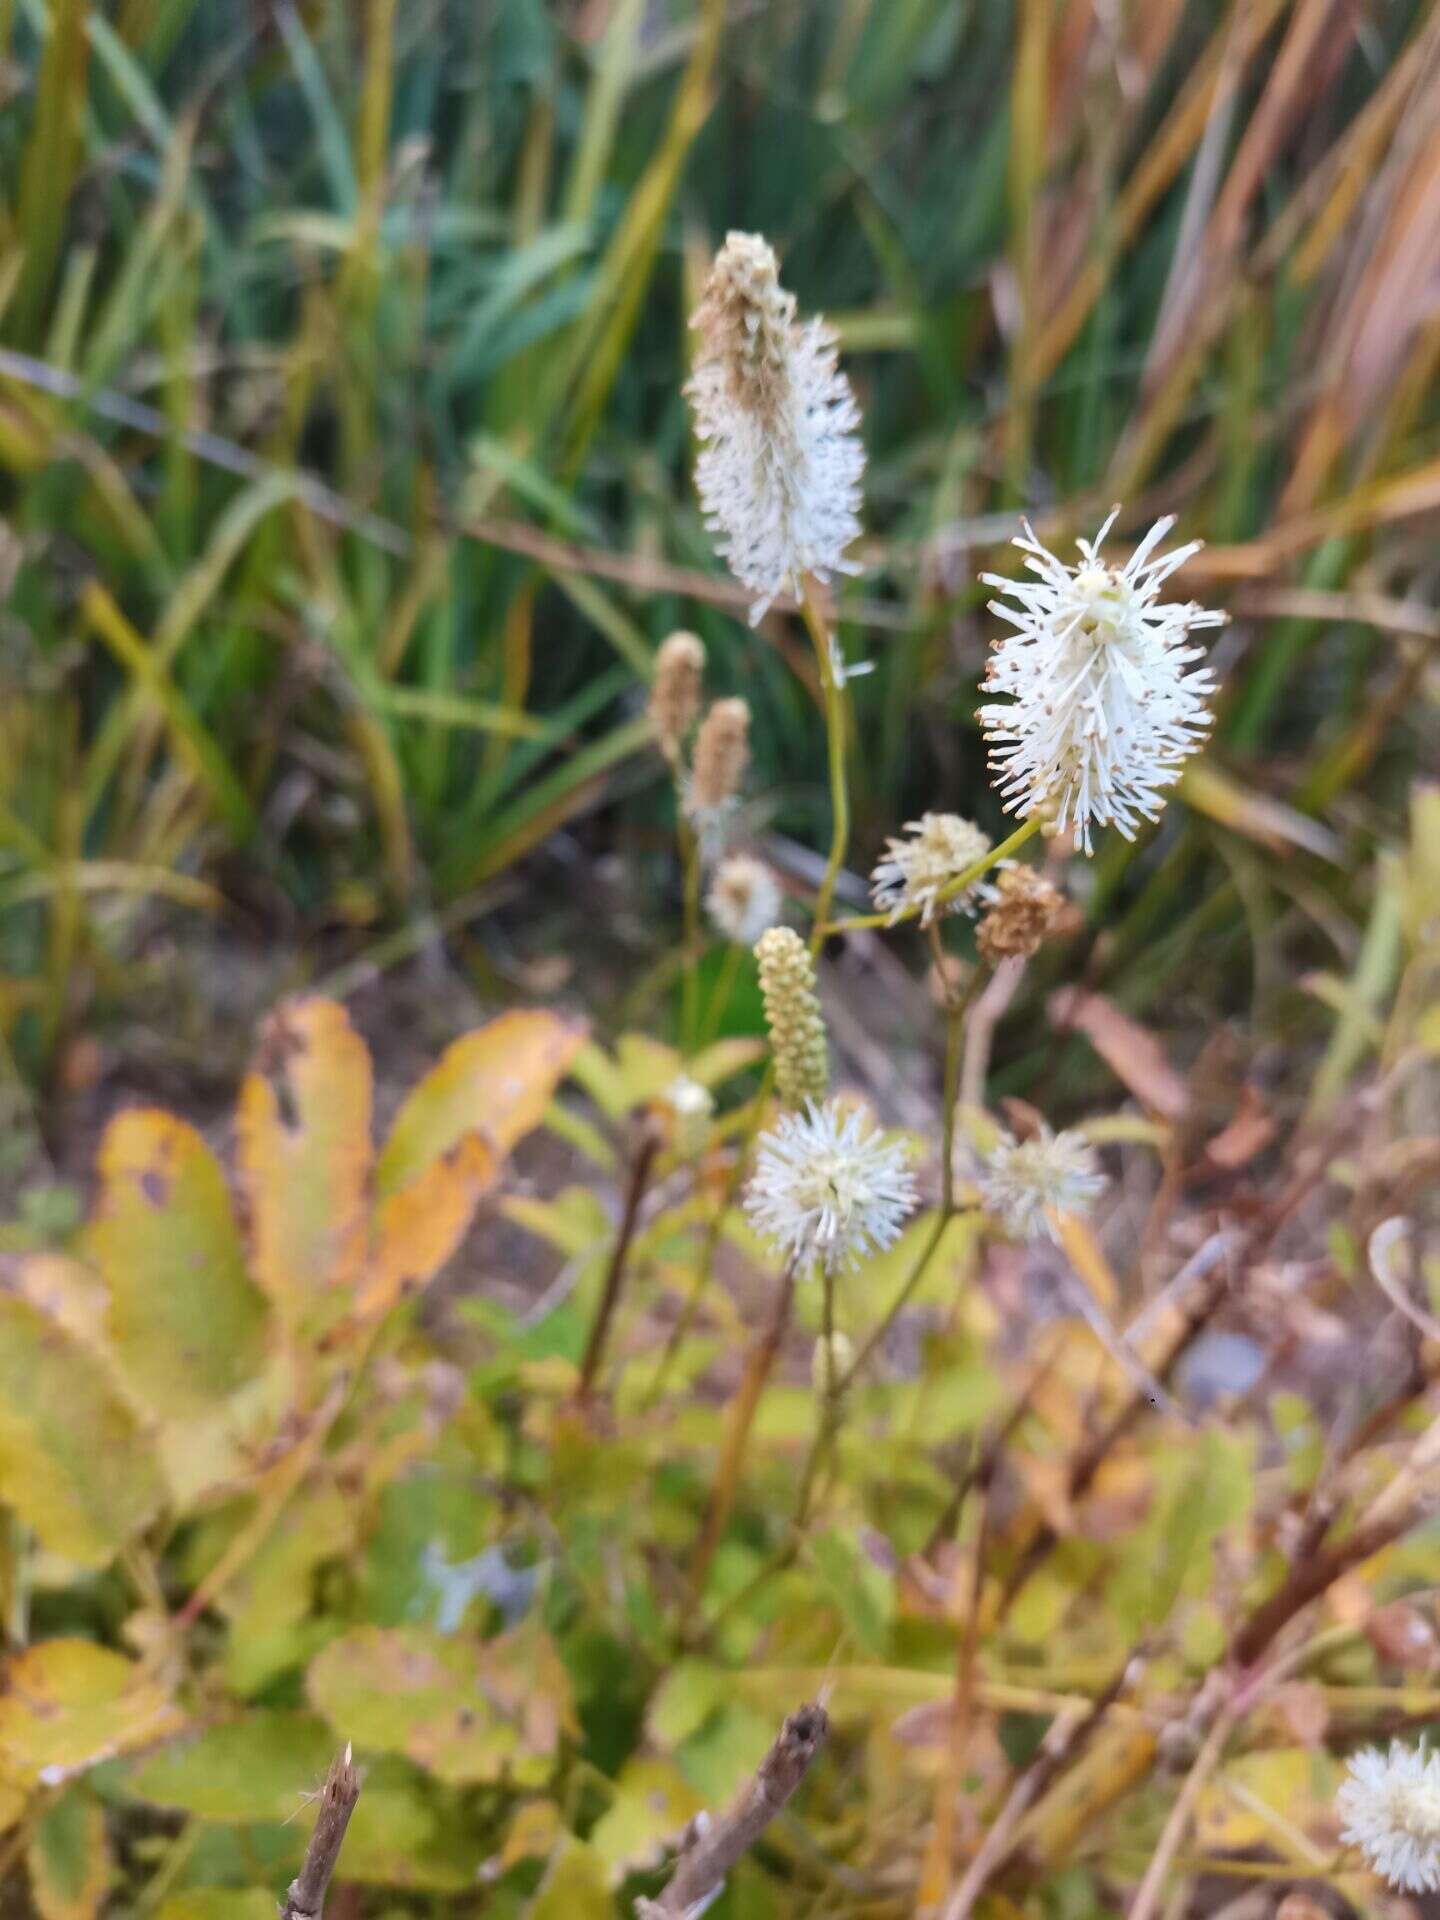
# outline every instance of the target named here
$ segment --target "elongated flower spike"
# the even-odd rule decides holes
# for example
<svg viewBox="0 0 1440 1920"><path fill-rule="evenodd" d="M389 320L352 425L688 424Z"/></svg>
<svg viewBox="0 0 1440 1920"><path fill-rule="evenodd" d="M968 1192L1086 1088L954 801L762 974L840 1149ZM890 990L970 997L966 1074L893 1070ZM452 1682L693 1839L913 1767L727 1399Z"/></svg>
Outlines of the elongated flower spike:
<svg viewBox="0 0 1440 1920"><path fill-rule="evenodd" d="M715 260L692 322L700 337L688 388L700 447L696 483L708 528L719 536L718 549L736 577L754 596L750 623L756 624L777 594L799 591L806 572L824 581L835 571L854 571L844 554L861 529L858 512L865 454L858 436L859 416L850 384L838 365L835 337L822 320L797 321L795 297L780 287L775 253L761 236L731 232Z"/></svg>
<svg viewBox="0 0 1440 1920"><path fill-rule="evenodd" d="M978 716L990 743L991 766L1007 810L1026 816L1052 812L1057 830L1074 829L1086 854L1091 853L1093 826L1113 824L1129 839L1141 820L1155 820L1185 761L1202 743L1212 721L1207 703L1217 684L1207 668L1193 666L1203 652L1185 643L1192 630L1222 626L1228 616L1188 603L1160 603L1158 594L1167 578L1201 547L1197 540L1156 558L1154 551L1174 524L1173 515L1155 523L1122 568L1104 564L1098 552L1119 511L1115 508L1093 541L1079 540L1080 564L1068 568L1039 542L1027 521L1015 541L1034 579L981 576L1004 596L990 602L991 611L1016 629L995 644L985 680L987 690L1007 697L1007 703L981 706Z"/></svg>
<svg viewBox="0 0 1440 1920"><path fill-rule="evenodd" d="M791 1108L824 1098L828 1082L828 1056L826 1032L816 992L814 966L806 946L792 929L775 925L763 935L754 948L775 1069L776 1082L782 1101Z"/></svg>
<svg viewBox="0 0 1440 1920"><path fill-rule="evenodd" d="M715 700L704 716L695 737L690 772L683 789L683 808L700 840L706 859L717 857L723 844L727 822L736 805L738 790L749 760L750 707L741 697Z"/></svg>
<svg viewBox="0 0 1440 1920"><path fill-rule="evenodd" d="M670 635L658 649L648 711L661 751L674 768L678 766L683 745L699 714L705 658L704 646L694 634L680 630Z"/></svg>

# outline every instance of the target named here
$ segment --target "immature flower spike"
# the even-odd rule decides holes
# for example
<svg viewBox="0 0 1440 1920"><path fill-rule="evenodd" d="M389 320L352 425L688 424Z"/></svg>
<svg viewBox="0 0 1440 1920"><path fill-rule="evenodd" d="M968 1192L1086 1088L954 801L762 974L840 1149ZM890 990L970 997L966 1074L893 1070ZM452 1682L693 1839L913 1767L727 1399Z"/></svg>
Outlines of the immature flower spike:
<svg viewBox="0 0 1440 1920"><path fill-rule="evenodd" d="M865 454L857 433L859 415L849 382L838 366L835 338L823 321L797 322L795 298L780 287L774 250L759 236L732 232L716 257L692 324L700 333L693 374L687 387L701 447L695 476L708 527L720 536L719 551L738 579L756 595L750 618L754 624L778 594L799 589L806 572L826 580L832 571L853 571L844 554L860 530L858 511Z"/></svg>
<svg viewBox="0 0 1440 1920"><path fill-rule="evenodd" d="M990 851L991 841L978 826L956 814L927 812L918 820L907 823L904 838L888 838L886 854L872 873L872 896L877 910L888 913L891 925L909 913L918 912L922 925L928 925L934 917L959 911L974 912L977 903L993 897L993 888L983 878L942 902L939 897L943 889Z"/></svg>
<svg viewBox="0 0 1440 1920"><path fill-rule="evenodd" d="M992 652L984 686L1009 702L982 706L978 715L991 745L991 766L1008 810L1027 816L1053 808L1058 829L1074 828L1087 855L1092 851L1092 824L1113 824L1130 839L1140 819L1157 819L1167 789L1208 732L1211 718L1206 702L1216 687L1210 670L1191 666L1203 653L1185 642L1192 630L1223 625L1227 616L1195 605L1157 601L1164 580L1200 548L1197 540L1154 559L1154 550L1175 523L1172 515L1154 524L1123 568L1108 567L1098 551L1119 512L1114 508L1093 541L1079 540L1081 564L1068 568L1038 541L1027 521L1015 542L1035 579L981 576L1011 601L991 600L990 610L1015 628Z"/></svg>
<svg viewBox="0 0 1440 1920"><path fill-rule="evenodd" d="M753 947L763 934L778 921L782 907L780 886L770 868L752 856L740 854L725 859L718 865L706 897L707 908L716 926L725 937L739 945Z"/></svg>
<svg viewBox="0 0 1440 1920"><path fill-rule="evenodd" d="M749 758L748 733L751 714L747 702L739 697L717 700L706 713L695 739L690 776L685 793L685 811L704 839L713 842L719 837L726 816L731 810Z"/></svg>
<svg viewBox="0 0 1440 1920"><path fill-rule="evenodd" d="M1337 1794L1337 1809L1345 1821L1342 1840L1359 1847L1377 1873L1398 1890L1413 1892L1440 1891L1440 1754L1392 1740L1388 1755L1376 1748L1366 1748L1349 1757L1348 1776Z"/></svg>
<svg viewBox="0 0 1440 1920"><path fill-rule="evenodd" d="M770 1243L778 1255L805 1265L817 1263L833 1274L893 1245L917 1196L904 1145L872 1129L858 1111L832 1099L820 1104L808 1102L803 1113L787 1113L758 1140L755 1168L745 1200L746 1215L755 1231Z"/></svg>
<svg viewBox="0 0 1440 1920"><path fill-rule="evenodd" d="M1018 864L1002 872L990 894L992 904L977 928L977 948L982 958L992 967L1005 958L1032 956L1066 913L1065 896L1033 867Z"/></svg>
<svg viewBox="0 0 1440 1920"><path fill-rule="evenodd" d="M704 646L695 635L680 630L670 635L658 649L648 711L660 748L673 767L678 763L683 744L699 714L705 658Z"/></svg>
<svg viewBox="0 0 1440 1920"><path fill-rule="evenodd" d="M1044 1235L1058 1239L1050 1212L1085 1214L1106 1183L1092 1149L1076 1131L1053 1132L1042 1122L1036 1136L1022 1141L1004 1133L985 1161L978 1183L983 1206L1015 1239L1026 1240Z"/></svg>
<svg viewBox="0 0 1440 1920"><path fill-rule="evenodd" d="M799 1107L805 1102L823 1099L828 1085L828 1065L826 1033L816 993L814 967L807 948L792 929L777 926L770 928L754 946L779 1093L786 1106Z"/></svg>

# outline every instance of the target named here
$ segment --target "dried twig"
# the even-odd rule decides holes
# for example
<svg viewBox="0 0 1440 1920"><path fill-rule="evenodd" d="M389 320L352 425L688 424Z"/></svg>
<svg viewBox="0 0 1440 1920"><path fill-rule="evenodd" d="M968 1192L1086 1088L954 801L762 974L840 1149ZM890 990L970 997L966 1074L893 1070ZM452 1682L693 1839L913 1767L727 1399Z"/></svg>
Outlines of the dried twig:
<svg viewBox="0 0 1440 1920"><path fill-rule="evenodd" d="M353 1763L351 1746L347 1743L344 1752L335 1759L320 1794L319 1811L301 1870L291 1884L279 1920L321 1920L327 1890L360 1792L360 1779Z"/></svg>
<svg viewBox="0 0 1440 1920"><path fill-rule="evenodd" d="M1014 1855L1016 1835L1025 1815L1054 1781L1063 1768L1079 1758L1110 1710L1143 1669L1139 1652L1129 1656L1107 1687L1088 1709L1078 1708L1058 1715L1046 1734L1038 1754L1018 1780L942 1914L942 1920L967 1920L983 1891Z"/></svg>
<svg viewBox="0 0 1440 1920"><path fill-rule="evenodd" d="M687 1828L672 1878L656 1900L636 1900L636 1920L676 1920L704 1906L721 1887L728 1872L753 1845L797 1790L828 1733L828 1717L820 1704L808 1704L789 1716L760 1768L729 1809L716 1820L702 1816Z"/></svg>
<svg viewBox="0 0 1440 1920"><path fill-rule="evenodd" d="M1226 1742L1234 1726L1234 1713L1221 1710L1216 1716L1180 1792L1173 1805L1160 1838L1129 1911L1128 1920L1152 1920L1158 1908L1165 1880L1191 1824L1200 1794L1221 1760Z"/></svg>

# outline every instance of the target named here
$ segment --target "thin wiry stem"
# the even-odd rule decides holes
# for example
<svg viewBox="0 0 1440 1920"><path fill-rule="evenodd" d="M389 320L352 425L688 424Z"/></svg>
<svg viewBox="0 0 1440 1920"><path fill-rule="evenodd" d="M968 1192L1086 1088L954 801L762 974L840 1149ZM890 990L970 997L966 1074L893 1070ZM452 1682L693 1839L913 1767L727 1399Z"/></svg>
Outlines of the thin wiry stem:
<svg viewBox="0 0 1440 1920"><path fill-rule="evenodd" d="M1032 816L1004 840L953 878L936 894L934 903L937 908L960 895L1001 861L1010 857L1041 831L1043 820L1038 816ZM831 934L875 928L886 928L901 924L917 916L919 907L910 907L898 913L876 913L848 916L835 921L827 921L820 930L821 938Z"/></svg>
<svg viewBox="0 0 1440 1920"><path fill-rule="evenodd" d="M816 582L808 574L803 583L802 612L814 646L821 678L827 739L829 783L832 812L832 839L826 869L816 898L810 947L812 954L817 953L826 935L834 893L847 851L850 827L848 788L845 769L846 719L843 687L835 673L835 646Z"/></svg>
<svg viewBox="0 0 1440 1920"><path fill-rule="evenodd" d="M688 1053L698 1045L699 1006L699 964L701 944L700 911L701 866L698 839L694 832L682 820L678 832L683 884L682 949L683 955L681 1040L682 1052Z"/></svg>
<svg viewBox="0 0 1440 1920"><path fill-rule="evenodd" d="M659 1136L653 1127L647 1127L635 1155L621 1223L596 1314L582 1361L576 1395L577 1402L583 1403L590 1397L604 1352L622 1288L626 1263L643 1198L660 1144Z"/></svg>
<svg viewBox="0 0 1440 1920"><path fill-rule="evenodd" d="M1165 1879L1193 1820L1194 1811L1201 1792L1221 1760L1225 1744L1234 1726L1234 1714L1222 1710L1216 1717L1173 1806L1130 1910L1128 1920L1151 1920L1158 1908Z"/></svg>
<svg viewBox="0 0 1440 1920"><path fill-rule="evenodd" d="M767 1065L738 1142L720 1201L707 1224L692 1285L660 1359L645 1401L647 1406L654 1405L660 1397L679 1348L693 1324L703 1294L710 1281L724 1223L740 1192L752 1145L768 1107L774 1083L774 1058Z"/></svg>
<svg viewBox="0 0 1440 1920"><path fill-rule="evenodd" d="M931 1230L901 1288L877 1326L870 1333L840 1381L838 1391L842 1394L883 1341L919 1286L956 1210L954 1202L954 1140L961 1045L967 1015L986 973L977 966L960 994L952 998L947 1008L946 1042L943 1095L941 1202Z"/></svg>
<svg viewBox="0 0 1440 1920"><path fill-rule="evenodd" d="M725 1438L706 1520L692 1561L689 1584L692 1603L698 1602L710 1563L731 1510L755 1413L789 1326L794 1300L798 1261L793 1255L780 1275L770 1319L747 1361L740 1383L727 1409Z"/></svg>

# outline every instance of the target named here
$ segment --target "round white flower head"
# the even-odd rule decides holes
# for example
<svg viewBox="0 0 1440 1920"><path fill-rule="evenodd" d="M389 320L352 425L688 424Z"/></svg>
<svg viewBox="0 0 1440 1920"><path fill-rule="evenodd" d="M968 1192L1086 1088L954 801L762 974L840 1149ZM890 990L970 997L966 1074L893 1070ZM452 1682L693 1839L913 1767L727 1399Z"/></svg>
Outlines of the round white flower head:
<svg viewBox="0 0 1440 1920"><path fill-rule="evenodd" d="M1197 540L1156 558L1153 551L1175 523L1173 515L1156 522L1121 569L1104 565L1098 551L1119 512L1115 508L1093 541L1079 540L1081 564L1068 568L1039 542L1028 522L1014 544L1024 552L1033 579L981 576L1016 604L994 599L989 608L1016 629L996 644L987 669L985 689L1009 697L1009 704L981 706L978 715L991 746L991 766L1007 810L1025 815L1053 811L1058 828L1074 828L1087 855L1092 849L1091 824L1114 825L1130 839L1140 819L1157 819L1167 789L1208 732L1211 717L1205 701L1216 689L1210 670L1191 666L1203 653L1185 642L1193 629L1222 626L1228 616L1188 603L1158 603L1162 584L1202 543Z"/></svg>
<svg viewBox="0 0 1440 1920"><path fill-rule="evenodd" d="M1387 1754L1369 1747L1350 1756L1347 1777L1337 1793L1337 1808L1346 1823L1341 1839L1360 1848L1376 1872L1397 1889L1414 1892L1440 1890L1440 1754L1393 1741Z"/></svg>
<svg viewBox="0 0 1440 1920"><path fill-rule="evenodd" d="M834 1273L892 1245L917 1198L904 1144L873 1129L858 1111L832 1098L786 1114L758 1140L755 1168L744 1203L751 1226L781 1255L805 1265L815 1261Z"/></svg>
<svg viewBox="0 0 1440 1920"><path fill-rule="evenodd" d="M781 889L771 869L755 857L737 854L723 860L717 867L706 897L707 909L716 926L727 939L746 947L753 947L763 933L778 922L782 908Z"/></svg>
<svg viewBox="0 0 1440 1920"><path fill-rule="evenodd" d="M859 414L848 379L838 367L835 338L823 321L797 322L795 298L780 287L775 253L760 236L731 232L716 258L692 322L700 337L688 388L700 448L695 477L708 528L720 536L719 551L737 578L754 594L752 625L781 592L798 590L807 571L824 580L834 571L853 571L843 555L860 530L858 513L865 454L857 433Z"/></svg>
<svg viewBox="0 0 1440 1920"><path fill-rule="evenodd" d="M977 1182L984 1207L1016 1239L1029 1239L1044 1235L1058 1239L1049 1211L1084 1215L1107 1183L1093 1150L1076 1131L1054 1132L1042 1122L1036 1136L1021 1141L1005 1133L987 1156Z"/></svg>
<svg viewBox="0 0 1440 1920"><path fill-rule="evenodd" d="M979 827L955 813L926 813L918 820L907 823L904 838L888 838L886 854L872 872L872 894L876 909L889 914L891 925L908 913L918 911L922 925L928 925L937 913L974 912L978 904L994 898L994 890L981 879L943 903L937 898L943 888L990 851L991 841Z"/></svg>
<svg viewBox="0 0 1440 1920"><path fill-rule="evenodd" d="M682 1073L668 1085L662 1097L664 1104L670 1109L674 1123L674 1143L677 1151L685 1158L697 1153L704 1144L715 1109L714 1097L707 1088Z"/></svg>

